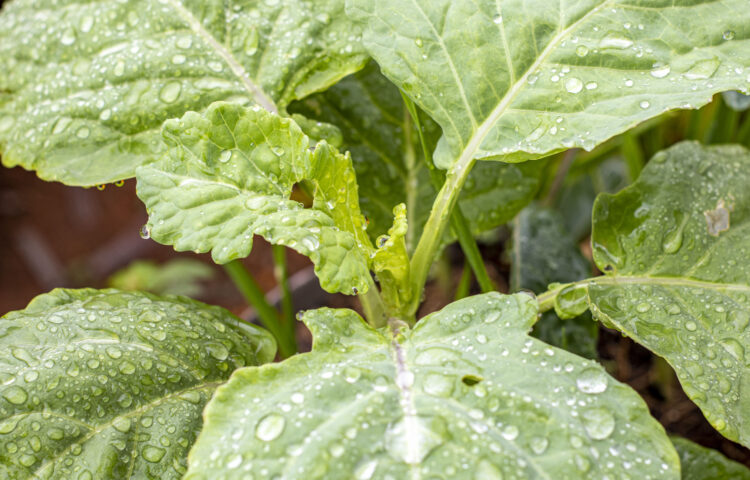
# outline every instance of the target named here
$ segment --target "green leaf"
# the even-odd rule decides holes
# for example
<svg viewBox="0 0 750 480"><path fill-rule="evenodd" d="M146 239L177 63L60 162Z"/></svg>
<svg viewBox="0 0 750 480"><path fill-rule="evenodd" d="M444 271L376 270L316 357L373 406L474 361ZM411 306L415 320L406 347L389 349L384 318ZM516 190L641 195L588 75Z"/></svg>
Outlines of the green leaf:
<svg viewBox="0 0 750 480"><path fill-rule="evenodd" d="M593 279L587 290L594 317L619 330L667 360L675 370L686 393L701 409L708 420L723 436L750 446L750 353L745 353L750 347L750 191L750 152L739 146L704 147L696 143L685 142L653 156L636 183L615 195L601 194L594 207L593 246L596 265L608 275Z"/></svg>
<svg viewBox="0 0 750 480"><path fill-rule="evenodd" d="M537 294L543 293L549 284L556 282L566 283L585 279L591 275L591 264L581 253L579 248L564 227L562 216L555 210L537 205L531 205L520 212L514 221L511 254L511 265L510 284L513 291L527 289ZM551 344L588 358L597 358L597 349L598 326L587 313L571 319L561 320L552 310L542 314L540 321L535 326L534 335L547 343Z"/></svg>
<svg viewBox="0 0 750 480"><path fill-rule="evenodd" d="M407 252L405 239L408 229L406 208L404 204L400 204L393 209L394 219L393 225L386 235L379 237L377 241L378 249L373 258L373 270L377 275L381 285L383 300L390 312L397 312L406 316L404 309L408 304L412 296L409 272L409 257Z"/></svg>
<svg viewBox="0 0 750 480"><path fill-rule="evenodd" d="M202 409L215 390L235 368L272 361L276 349L273 340L266 332L242 322L222 308L208 306L183 297L158 297L151 294L92 289L74 290L59 289L35 298L25 310L8 313L0 321L0 477L10 479L33 478L58 479L179 479L186 470L186 455L202 425Z"/></svg>
<svg viewBox="0 0 750 480"><path fill-rule="evenodd" d="M370 63L362 70L346 78L326 91L292 104L290 110L318 120L340 126L343 135L344 148L350 151L359 182L362 211L370 221L368 231L373 239L385 233L391 224L393 206L402 203L406 204L410 229L406 236L407 249L412 252L422 232L436 195L425 164L417 132L404 105L398 89L383 76L376 64ZM531 165L507 165L490 163L476 167L471 173L459 197L459 203L473 233L477 234L510 221L533 197L539 186L542 171ZM429 148L433 148L439 136L439 128L430 119L424 118L424 133Z"/></svg>
<svg viewBox="0 0 750 480"><path fill-rule="evenodd" d="M323 141L311 153L308 139L291 119L279 117L259 107L247 108L234 104L220 102L209 107L204 114L189 112L180 119L167 121L164 126L164 137L169 147L167 156L159 162L138 168L137 192L149 212L148 231L157 242L173 245L179 251L211 252L215 262L222 263L247 256L251 250L253 234L260 235L273 244L285 245L311 258L323 288L331 292L353 293L367 291L370 279L368 260L373 248L365 231L365 221L359 211L356 180L350 157L339 153ZM311 209L289 199L294 185L305 180L314 184L314 202Z"/></svg>
<svg viewBox="0 0 750 480"><path fill-rule="evenodd" d="M435 153L435 164L442 168L466 168L474 159L522 161L574 147L592 148L603 141L671 108L695 108L708 102L714 93L732 89L746 90L750 85L745 68L750 66L750 41L747 27L750 17L745 0L719 0L710 2L690 0L643 2L604 0L567 2L496 0L400 0L347 0L347 14L364 24L363 44L388 76L443 128L443 135Z"/></svg>
<svg viewBox="0 0 750 480"><path fill-rule="evenodd" d="M190 296L199 295L202 289L200 281L212 278L215 271L208 265L198 260L186 258L178 258L160 265L152 261L144 260L137 260L112 275L107 282L109 286L117 289L134 291L141 290L157 294L168 294Z"/></svg>
<svg viewBox="0 0 750 480"><path fill-rule="evenodd" d="M0 151L5 165L35 170L44 179L85 186L133 177L136 166L156 160L165 150L158 133L164 120L177 117L190 110L203 112L212 102L222 100L246 104L256 103L272 111L282 110L289 102L325 88L362 66L366 60L359 42L359 35L343 13L343 0L263 2L235 2L231 7L220 1L192 2L181 0L142 0L126 2L90 2L17 0L6 4L0 16L0 92L8 92L8 102L0 101Z"/></svg>
<svg viewBox="0 0 750 480"><path fill-rule="evenodd" d="M750 471L746 467L739 463L728 459L717 451L703 447L683 438L670 437L680 457L682 472L682 480L750 480Z"/></svg>
<svg viewBox="0 0 750 480"><path fill-rule="evenodd" d="M276 364L238 370L207 406L203 432L189 456L187 480L218 478L239 479L248 472L262 472L265 477L318 479L449 478L458 480L481 478L566 479L619 477L625 473L635 478L679 479L679 461L666 435L634 391L610 378L600 366L526 336L537 315L537 302L529 296L491 293L461 300L421 320L412 331L398 321L376 332L352 311L324 309L308 312L303 319L314 333L313 351Z"/></svg>

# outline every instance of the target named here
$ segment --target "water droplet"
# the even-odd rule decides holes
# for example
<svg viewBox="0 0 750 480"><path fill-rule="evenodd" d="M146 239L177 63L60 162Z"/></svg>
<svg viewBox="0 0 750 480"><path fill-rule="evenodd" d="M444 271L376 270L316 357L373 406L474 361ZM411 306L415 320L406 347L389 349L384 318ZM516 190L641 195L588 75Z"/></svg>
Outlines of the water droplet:
<svg viewBox="0 0 750 480"><path fill-rule="evenodd" d="M454 379L444 374L430 373L425 376L422 386L423 390L429 395L443 397L449 397L453 391L455 383Z"/></svg>
<svg viewBox="0 0 750 480"><path fill-rule="evenodd" d="M665 64L658 63L654 64L650 73L653 77L658 78L663 78L667 76L670 72L670 66Z"/></svg>
<svg viewBox="0 0 750 480"><path fill-rule="evenodd" d="M482 459L477 465L474 477L474 480L502 480L503 476L500 470L488 460Z"/></svg>
<svg viewBox="0 0 750 480"><path fill-rule="evenodd" d="M180 37L176 42L177 47L183 49L189 49L192 45L192 38L188 36L184 36L186 37Z"/></svg>
<svg viewBox="0 0 750 480"><path fill-rule="evenodd" d="M18 405L23 404L28 399L28 395L26 391L22 388L17 386L9 386L1 395L9 402L13 404Z"/></svg>
<svg viewBox="0 0 750 480"><path fill-rule="evenodd" d="M595 82L588 82L585 86L587 90L593 90L597 88L598 86L599 85Z"/></svg>
<svg viewBox="0 0 750 480"><path fill-rule="evenodd" d="M515 440L518 436L520 432L519 431L519 430L516 426L512 425L507 425L501 432L501 434L506 440L511 441Z"/></svg>
<svg viewBox="0 0 750 480"><path fill-rule="evenodd" d="M129 375L134 373L136 369L136 366L131 362L127 361L123 361L123 362L119 364L119 371L125 375Z"/></svg>
<svg viewBox="0 0 750 480"><path fill-rule="evenodd" d="M750 324L750 314L742 310L733 310L728 314L728 319L735 328L740 332L747 328L748 324Z"/></svg>
<svg viewBox="0 0 750 480"><path fill-rule="evenodd" d="M173 64L178 65L184 64L186 60L185 56L181 54L173 55L172 60L171 60Z"/></svg>
<svg viewBox="0 0 750 480"><path fill-rule="evenodd" d="M291 401L296 404L302 404L304 401L304 396L302 393L296 392L290 396Z"/></svg>
<svg viewBox="0 0 750 480"><path fill-rule="evenodd" d="M566 80L565 85L566 90L570 93L579 93L583 88L583 83L579 78L571 77Z"/></svg>
<svg viewBox="0 0 750 480"><path fill-rule="evenodd" d="M615 418L609 411L601 407L585 410L581 416L583 422L584 428L589 436L593 439L600 440L604 439L610 436L614 430L615 426Z"/></svg>
<svg viewBox="0 0 750 480"><path fill-rule="evenodd" d="M640 313L645 313L649 311L651 307L650 303L644 302L640 302L636 307L636 311Z"/></svg>
<svg viewBox="0 0 750 480"><path fill-rule="evenodd" d="M166 450L160 447L152 446L153 445L148 445L143 449L142 454L143 458L149 462L158 463L165 456Z"/></svg>
<svg viewBox="0 0 750 480"><path fill-rule="evenodd" d="M233 455L227 463L226 466L230 469L234 469L238 467L242 464L243 459L241 455L241 454L238 453Z"/></svg>
<svg viewBox="0 0 750 480"><path fill-rule="evenodd" d="M76 133L76 136L81 139L89 138L90 130L89 128L84 126L84 127L79 128Z"/></svg>
<svg viewBox="0 0 750 480"><path fill-rule="evenodd" d="M112 424L114 428L118 431L122 433L126 433L130 430L132 422L129 418L122 418L122 417L114 420Z"/></svg>
<svg viewBox="0 0 750 480"><path fill-rule="evenodd" d="M259 40L259 36L257 30L254 28L249 28L244 44L244 50L246 55L251 56L257 52Z"/></svg>
<svg viewBox="0 0 750 480"><path fill-rule="evenodd" d="M741 343L737 340L732 338L726 338L720 341L720 343L725 350L733 357L739 362L744 363L745 350Z"/></svg>
<svg viewBox="0 0 750 480"><path fill-rule="evenodd" d="M530 441L529 445L531 449L535 454L540 455L545 452L548 447L549 443L548 439L543 437L533 437Z"/></svg>
<svg viewBox="0 0 750 480"><path fill-rule="evenodd" d="M733 40L735 36L735 32L731 30L727 30L723 32L722 38L727 41Z"/></svg>
<svg viewBox="0 0 750 480"><path fill-rule="evenodd" d="M172 81L164 85L161 90L159 94L159 98L166 103L172 103L177 100L181 91L181 84L176 81Z"/></svg>
<svg viewBox="0 0 750 480"><path fill-rule="evenodd" d="M221 163L225 163L229 161L233 154L232 150L223 150L219 155L218 159Z"/></svg>
<svg viewBox="0 0 750 480"><path fill-rule="evenodd" d="M648 109L650 106L650 102L649 102L645 100L643 101L641 101L639 105L642 109Z"/></svg>
<svg viewBox="0 0 750 480"><path fill-rule="evenodd" d="M700 80L707 79L713 76L720 64L720 62L715 56L714 58L703 60L696 63L684 74L685 78L692 80Z"/></svg>
<svg viewBox="0 0 750 480"><path fill-rule="evenodd" d="M411 465L419 464L434 449L446 441L435 418L427 418L413 415L405 417L396 423L388 427L385 433L385 442L387 450L393 457Z"/></svg>
<svg viewBox="0 0 750 480"><path fill-rule="evenodd" d="M689 331L694 331L698 328L697 327L696 323L692 321L688 321L687 323L686 321L685 328Z"/></svg>
<svg viewBox="0 0 750 480"><path fill-rule="evenodd" d="M71 28L67 28L63 33L61 37L60 38L60 42L64 45L68 46L73 44L76 40L76 36L75 31Z"/></svg>
<svg viewBox="0 0 750 480"><path fill-rule="evenodd" d="M576 380L576 385L581 392L589 394L598 394L607 390L608 383L606 374L601 370L597 368L587 368L581 372L580 376Z"/></svg>
<svg viewBox="0 0 750 480"><path fill-rule="evenodd" d="M124 74L125 66L124 61L120 60L118 60L114 68L113 73L116 76L121 76Z"/></svg>
<svg viewBox="0 0 750 480"><path fill-rule="evenodd" d="M141 228L139 232L141 238L144 239L149 239L150 237L150 230L147 224L144 224Z"/></svg>
<svg viewBox="0 0 750 480"><path fill-rule="evenodd" d="M349 383L355 383L361 376L361 372L359 369L352 367L347 367L344 372L344 376L345 380Z"/></svg>
<svg viewBox="0 0 750 480"><path fill-rule="evenodd" d="M576 54L580 57L584 57L589 53L589 49L587 46L583 45L579 45L575 50Z"/></svg>
<svg viewBox="0 0 750 480"><path fill-rule="evenodd" d="M35 456L27 454L24 454L20 456L19 461L20 464L26 467L30 467L35 464L37 460Z"/></svg>
<svg viewBox="0 0 750 480"><path fill-rule="evenodd" d="M285 418L280 415L273 413L271 413L262 418L258 423L256 427L255 434L257 438L263 441L269 442L279 437L283 431L285 426Z"/></svg>
<svg viewBox="0 0 750 480"><path fill-rule="evenodd" d="M423 42L421 38L417 38L415 39L415 43L419 48L423 47Z"/></svg>
<svg viewBox="0 0 750 480"><path fill-rule="evenodd" d="M600 48L623 49L627 48L633 45L633 41L620 34L616 32L610 32L601 40L599 44Z"/></svg>
<svg viewBox="0 0 750 480"><path fill-rule="evenodd" d="M227 359L229 355L229 351L222 343L216 342L211 342L206 347L208 352L210 356L217 360L222 361Z"/></svg>

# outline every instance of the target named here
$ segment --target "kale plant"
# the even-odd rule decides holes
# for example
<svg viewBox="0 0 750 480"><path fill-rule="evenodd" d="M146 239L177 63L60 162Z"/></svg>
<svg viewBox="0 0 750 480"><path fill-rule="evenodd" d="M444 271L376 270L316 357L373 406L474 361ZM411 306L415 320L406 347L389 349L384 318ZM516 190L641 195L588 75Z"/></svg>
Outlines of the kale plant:
<svg viewBox="0 0 750 480"><path fill-rule="evenodd" d="M750 447L750 152L742 145L659 141L659 149L646 164L632 133L669 110L701 108L720 92L750 89L750 10L746 0L252 0L240 1L138 0L123 1L13 0L0 13L0 148L3 164L34 170L42 179L87 187L137 178L137 193L150 215L141 235L183 251L207 252L232 275L257 308L267 330L243 322L225 310L181 297L114 290L56 289L0 320L0 473L8 479L585 479L750 478L749 470L686 440L669 438L635 391L611 377L594 359L592 320L615 329L663 358L673 367L686 393L722 436ZM235 261L249 255L256 234L274 245L280 259L286 246L310 258L323 290L358 296L363 311L324 308L299 313L315 339L312 352L296 354L293 311L281 315L265 302L250 275ZM570 224L549 208L529 205L551 176L561 181L572 158L620 135L633 183L615 194L600 193L593 204L590 245L598 276L580 253ZM457 240L482 290L416 321L426 281L442 249ZM512 221L511 285L516 294L498 294L480 254L475 237ZM750 138L750 127L725 111L715 134L727 140ZM732 93L723 102L747 109L746 97Z"/></svg>

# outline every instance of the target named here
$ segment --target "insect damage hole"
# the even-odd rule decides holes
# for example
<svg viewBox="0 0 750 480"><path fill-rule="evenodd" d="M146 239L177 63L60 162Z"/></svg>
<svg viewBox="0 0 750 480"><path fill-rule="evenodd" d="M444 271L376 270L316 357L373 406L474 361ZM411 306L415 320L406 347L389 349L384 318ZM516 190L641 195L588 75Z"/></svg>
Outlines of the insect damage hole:
<svg viewBox="0 0 750 480"><path fill-rule="evenodd" d="M465 385L469 386L473 386L479 383L483 380L483 378L475 375L469 374L463 376L461 380Z"/></svg>

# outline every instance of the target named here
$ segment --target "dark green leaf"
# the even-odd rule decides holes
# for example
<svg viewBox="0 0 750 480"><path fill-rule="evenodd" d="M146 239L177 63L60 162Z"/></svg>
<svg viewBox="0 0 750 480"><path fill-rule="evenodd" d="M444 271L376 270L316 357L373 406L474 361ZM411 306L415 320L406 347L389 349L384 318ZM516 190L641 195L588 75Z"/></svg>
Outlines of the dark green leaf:
<svg viewBox="0 0 750 480"><path fill-rule="evenodd" d="M688 440L677 437L670 437L680 457L682 472L682 480L750 480L750 470L741 464L728 459L718 452L698 445Z"/></svg>
<svg viewBox="0 0 750 480"><path fill-rule="evenodd" d="M675 370L687 394L701 409L711 424L728 438L750 446L750 357L745 351L750 348L750 191L750 152L739 146L704 147L696 143L685 142L658 154L648 163L637 182L615 195L601 194L594 207L593 245L595 262L607 276L593 279L587 288L593 314L608 326L616 328L667 360Z"/></svg>
<svg viewBox="0 0 750 480"><path fill-rule="evenodd" d="M218 385L224 382L235 368L272 361L276 347L268 333L242 322L227 311L181 297L160 297L143 293L85 289L81 290L57 290L34 299L25 310L9 313L0 319L0 477L7 479L37 478L67 480L179 479L185 471L187 453L202 425L201 411Z"/></svg>
<svg viewBox="0 0 750 480"><path fill-rule="evenodd" d="M515 219L511 253L511 289L515 291L527 289L539 294L547 290L547 286L554 282L568 283L584 279L591 275L591 264L581 253L575 242L564 228L561 215L553 209L532 205L523 210ZM547 343L560 347L587 358L596 358L597 354L596 348L598 333L598 326L587 313L572 319L562 320L552 311L544 313L534 329L534 335Z"/></svg>

